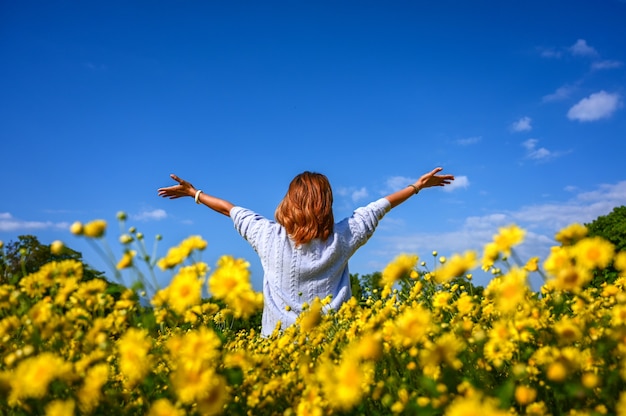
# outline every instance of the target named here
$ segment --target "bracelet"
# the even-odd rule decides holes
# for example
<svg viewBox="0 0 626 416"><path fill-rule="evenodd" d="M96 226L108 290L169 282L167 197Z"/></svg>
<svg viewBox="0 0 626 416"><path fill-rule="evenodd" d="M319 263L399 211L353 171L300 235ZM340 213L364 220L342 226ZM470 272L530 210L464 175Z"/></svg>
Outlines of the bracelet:
<svg viewBox="0 0 626 416"><path fill-rule="evenodd" d="M414 194L418 194L419 190L418 187L412 184L408 184L410 185L407 185L407 187L412 187L414 190Z"/></svg>
<svg viewBox="0 0 626 416"><path fill-rule="evenodd" d="M199 196L201 192L202 194L202 190L197 190L195 194L194 201L195 199L196 204L200 204L199 200Z"/></svg>

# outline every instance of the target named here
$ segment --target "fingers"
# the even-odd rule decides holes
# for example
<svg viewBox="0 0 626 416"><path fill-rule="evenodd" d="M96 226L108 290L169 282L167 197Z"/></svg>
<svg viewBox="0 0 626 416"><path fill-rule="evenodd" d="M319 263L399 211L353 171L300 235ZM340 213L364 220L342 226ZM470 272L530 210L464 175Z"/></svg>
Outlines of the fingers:
<svg viewBox="0 0 626 416"><path fill-rule="evenodd" d="M179 184L183 182L183 180L179 178L179 177L174 174L170 174L170 177L174 180L178 182Z"/></svg>

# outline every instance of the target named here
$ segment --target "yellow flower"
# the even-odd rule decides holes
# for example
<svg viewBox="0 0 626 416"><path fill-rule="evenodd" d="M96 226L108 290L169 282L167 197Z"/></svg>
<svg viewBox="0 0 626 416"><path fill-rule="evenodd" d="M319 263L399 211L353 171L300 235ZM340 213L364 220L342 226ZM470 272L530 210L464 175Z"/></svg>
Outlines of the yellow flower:
<svg viewBox="0 0 626 416"><path fill-rule="evenodd" d="M459 370L462 366L462 362L457 356L464 348L463 342L453 333L448 332L443 334L432 342L426 342L425 347L420 352L420 361L423 367L430 366L438 366L441 364L445 363L456 370Z"/></svg>
<svg viewBox="0 0 626 416"><path fill-rule="evenodd" d="M441 262L443 266L435 272L434 276L437 283L445 283L456 277L460 277L476 266L477 260L476 252L470 250L465 252L463 255L455 254L449 259Z"/></svg>
<svg viewBox="0 0 626 416"><path fill-rule="evenodd" d="M149 352L152 345L151 339L146 330L134 328L130 328L117 342L117 346L119 357L119 365L120 371L124 377L124 382L126 386L131 387L143 379L150 369L151 363Z"/></svg>
<svg viewBox="0 0 626 416"><path fill-rule="evenodd" d="M83 225L81 222L77 221L70 226L70 232L75 235L82 235L83 231Z"/></svg>
<svg viewBox="0 0 626 416"><path fill-rule="evenodd" d="M69 399L70 400L54 400L47 404L45 408L45 416L70 416L75 414L75 404L73 400Z"/></svg>
<svg viewBox="0 0 626 416"><path fill-rule="evenodd" d="M439 291L437 292L436 292L433 298L433 306L437 309L445 310L449 309L450 305L449 303L452 296L451 292Z"/></svg>
<svg viewBox="0 0 626 416"><path fill-rule="evenodd" d="M574 292L580 291L593 277L592 273L589 269L578 266L571 265L569 266L565 266L558 271L555 278L547 282L560 290Z"/></svg>
<svg viewBox="0 0 626 416"><path fill-rule="evenodd" d="M153 402L148 412L147 416L184 416L184 411L175 407L168 399L164 398L160 398Z"/></svg>
<svg viewBox="0 0 626 416"><path fill-rule="evenodd" d="M561 230L556 234L555 239L563 245L567 246L573 244L579 240L587 236L588 230L585 226L579 223L575 223L566 227Z"/></svg>
<svg viewBox="0 0 626 416"><path fill-rule="evenodd" d="M592 389L596 387L600 384L600 378L597 374L589 372L587 372L582 375L581 381L584 387L589 388L587 389Z"/></svg>
<svg viewBox="0 0 626 416"><path fill-rule="evenodd" d="M558 337L559 342L563 344L570 344L576 342L580 340L582 336L582 332L579 323L568 317L564 317L559 321L554 324L554 329Z"/></svg>
<svg viewBox="0 0 626 416"><path fill-rule="evenodd" d="M180 264L184 262L187 257L187 252L183 248L179 247L171 247L168 251L166 257L160 259L157 263L158 267L164 270L173 268Z"/></svg>
<svg viewBox="0 0 626 416"><path fill-rule="evenodd" d="M249 271L249 263L243 259L236 259L231 256L223 256L218 260L216 269L209 279L209 290L217 299L225 299L230 296L234 292L248 289L250 272Z"/></svg>
<svg viewBox="0 0 626 416"><path fill-rule="evenodd" d="M492 279L487 287L486 292L494 298L495 304L498 310L506 314L512 313L516 311L519 305L523 304L529 289L527 283L527 279L526 270L514 267L506 274L501 277Z"/></svg>
<svg viewBox="0 0 626 416"><path fill-rule="evenodd" d="M563 382L567 378L568 372L566 367L563 363L559 361L555 361L549 365L547 372L547 378L552 381L557 382Z"/></svg>
<svg viewBox="0 0 626 416"><path fill-rule="evenodd" d="M50 352L45 352L36 356L27 358L20 362L16 368L14 376L10 380L10 384L11 390L9 396L9 404L14 405L20 400L30 398L41 399L46 395L49 384L55 379L64 377L70 374L71 370L71 364L67 363L60 357Z"/></svg>
<svg viewBox="0 0 626 416"><path fill-rule="evenodd" d="M173 279L168 288L168 305L177 313L182 315L187 309L196 305L200 304L202 295L202 287L204 283L204 277L198 275L197 270L191 266L181 269Z"/></svg>
<svg viewBox="0 0 626 416"><path fill-rule="evenodd" d="M478 394L469 394L466 396L459 396L453 400L451 404L445 410L444 416L507 416L511 414L506 411L499 409L497 399L483 398Z"/></svg>
<svg viewBox="0 0 626 416"><path fill-rule="evenodd" d="M136 251L132 250L128 250L126 251L125 251L122 257L118 263L117 263L116 269L121 270L130 267L133 263L133 259L136 255Z"/></svg>
<svg viewBox="0 0 626 416"><path fill-rule="evenodd" d="M216 270L210 277L208 282L209 290L215 298L223 300L229 307L233 309L235 317L242 317L247 318L260 309L263 301L262 294L254 291L250 282L250 278L249 263L243 259L236 259L231 256L223 256L218 260Z"/></svg>
<svg viewBox="0 0 626 416"><path fill-rule="evenodd" d="M194 236L190 236L181 243L181 247L182 247L189 252L196 250L203 251L207 246L207 241L203 240L201 236L197 235L192 235Z"/></svg>
<svg viewBox="0 0 626 416"><path fill-rule="evenodd" d="M538 271L538 269L539 257L531 257L525 265L524 268L526 271L533 272Z"/></svg>
<svg viewBox="0 0 626 416"><path fill-rule="evenodd" d="M597 268L606 268L612 260L614 252L614 246L608 241L600 237L594 237L581 240L572 247L572 251L576 261L576 264L581 266L590 270Z"/></svg>
<svg viewBox="0 0 626 416"><path fill-rule="evenodd" d="M499 251L503 253L507 256L510 256L512 247L519 244L523 241L525 234L524 230L515 225L511 225L507 227L501 227L498 234L494 237L494 242L498 248Z"/></svg>
<svg viewBox="0 0 626 416"><path fill-rule="evenodd" d="M380 281L381 286L392 286L397 281L407 276L410 276L411 272L418 262L418 256L413 254L404 254L404 253L395 257L393 261L388 264L384 269L382 273L382 277Z"/></svg>
<svg viewBox="0 0 626 416"><path fill-rule="evenodd" d="M483 271L488 271L492 267L499 256L499 251L498 247L494 242L490 242L485 245L483 249L483 256L481 262Z"/></svg>
<svg viewBox="0 0 626 416"><path fill-rule="evenodd" d="M431 317L430 311L418 304L415 304L405 309L395 320L395 336L394 340L400 345L406 347L422 342L422 338L430 331Z"/></svg>
<svg viewBox="0 0 626 416"><path fill-rule="evenodd" d="M533 388L528 386L522 385L518 385L515 390L515 398L518 404L525 406L535 401L537 395L537 391Z"/></svg>
<svg viewBox="0 0 626 416"><path fill-rule="evenodd" d="M187 404L215 396L223 397L222 391L225 387L225 381L222 376L218 375L212 367L201 367L180 363L172 373L170 377L175 392L180 401Z"/></svg>
<svg viewBox="0 0 626 416"><path fill-rule="evenodd" d="M84 225L83 230L83 234L88 237L93 238L99 238L104 235L106 230L107 224L105 220L97 219L99 220L94 220Z"/></svg>
<svg viewBox="0 0 626 416"><path fill-rule="evenodd" d="M105 363L101 363L89 368L84 378L84 383L77 394L81 411L89 413L99 404L102 396L102 386L107 382L109 374L109 365Z"/></svg>
<svg viewBox="0 0 626 416"><path fill-rule="evenodd" d="M204 250L208 244L199 236L191 236L179 243L179 246L171 247L168 251L166 257L160 259L156 264L163 270L173 268L182 263L189 257L193 250Z"/></svg>
<svg viewBox="0 0 626 416"><path fill-rule="evenodd" d="M361 362L353 357L349 357L344 355L341 360L337 365L333 364L330 360L325 360L318 366L317 376L320 381L324 395L332 406L338 409L346 411L351 409L360 402L366 389L371 383L373 379L373 364L370 362Z"/></svg>
<svg viewBox="0 0 626 416"><path fill-rule="evenodd" d="M319 324L321 320L322 308L322 303L320 299L316 297L308 309L301 313L297 321L299 324L301 329L304 333L308 333Z"/></svg>
<svg viewBox="0 0 626 416"><path fill-rule="evenodd" d="M59 240L54 240L50 245L50 249L51 253L55 255L59 255L62 253L64 246L63 242Z"/></svg>
<svg viewBox="0 0 626 416"><path fill-rule="evenodd" d="M228 386L224 380L217 382L212 383L207 392L197 400L197 406L199 414L209 416L224 414L224 407L230 398Z"/></svg>
<svg viewBox="0 0 626 416"><path fill-rule="evenodd" d="M475 308L475 305L472 296L471 296L464 291L455 302L458 312L462 316L471 314Z"/></svg>

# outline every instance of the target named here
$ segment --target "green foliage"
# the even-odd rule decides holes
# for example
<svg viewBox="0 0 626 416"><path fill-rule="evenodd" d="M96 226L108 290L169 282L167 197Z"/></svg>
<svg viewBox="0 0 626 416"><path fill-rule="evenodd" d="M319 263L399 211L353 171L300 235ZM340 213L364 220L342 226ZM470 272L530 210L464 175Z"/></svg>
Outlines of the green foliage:
<svg viewBox="0 0 626 416"><path fill-rule="evenodd" d="M0 284L4 284L12 281L17 281L22 277L38 270L42 266L52 261L75 260L84 264L83 277L84 280L90 280L96 278L104 279L104 273L96 270L92 268L83 261L83 257L81 253L66 246L64 246L58 254L53 253L50 245L41 244L36 236L30 235L20 235L17 241L11 241L4 247L4 251L0 257Z"/></svg>
<svg viewBox="0 0 626 416"><path fill-rule="evenodd" d="M611 242L615 247L616 251L621 251L626 250L626 206L622 206L618 207L615 207L612 212L604 216L600 216L588 224L585 224L588 230L589 236L599 236Z"/></svg>
<svg viewBox="0 0 626 416"><path fill-rule="evenodd" d="M600 237L610 242L614 245L616 252L626 250L626 206L614 207L612 212L604 216L600 216L590 223L585 225L587 228L589 237ZM593 280L591 284L595 287L600 287L605 283L612 283L619 277L619 273L611 263L607 268L600 270L595 270Z"/></svg>

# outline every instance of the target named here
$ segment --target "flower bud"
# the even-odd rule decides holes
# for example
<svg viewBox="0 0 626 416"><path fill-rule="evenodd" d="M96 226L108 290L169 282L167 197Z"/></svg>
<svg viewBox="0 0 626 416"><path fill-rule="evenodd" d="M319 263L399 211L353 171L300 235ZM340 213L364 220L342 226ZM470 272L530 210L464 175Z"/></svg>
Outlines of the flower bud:
<svg viewBox="0 0 626 416"><path fill-rule="evenodd" d="M50 250L52 254L56 255L60 255L63 250L64 246L63 242L59 241L60 240L56 240L50 244Z"/></svg>
<svg viewBox="0 0 626 416"><path fill-rule="evenodd" d="M83 233L83 225L81 222L77 221L70 226L70 232L75 235L82 235Z"/></svg>
<svg viewBox="0 0 626 416"><path fill-rule="evenodd" d="M102 237L105 233L107 224L105 220L98 219L100 220L94 220L86 224L85 225L83 230L84 234L88 237L94 238L98 238Z"/></svg>

